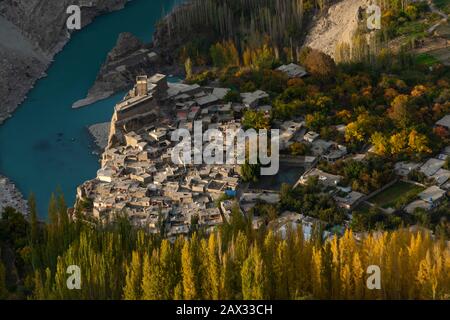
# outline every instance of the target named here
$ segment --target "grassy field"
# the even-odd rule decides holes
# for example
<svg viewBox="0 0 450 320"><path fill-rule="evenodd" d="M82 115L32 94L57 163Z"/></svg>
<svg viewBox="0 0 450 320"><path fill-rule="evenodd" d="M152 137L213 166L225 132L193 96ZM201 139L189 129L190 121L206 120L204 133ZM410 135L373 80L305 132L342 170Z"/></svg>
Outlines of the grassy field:
<svg viewBox="0 0 450 320"><path fill-rule="evenodd" d="M365 213L363 214L369 213L370 208L372 208L366 203L365 202L361 203L356 209L355 207L355 211L357 211L361 213Z"/></svg>
<svg viewBox="0 0 450 320"><path fill-rule="evenodd" d="M377 205L380 207L385 208L394 207L396 202L403 196L412 194L416 195L425 189L424 188L408 183L401 181L399 181L389 188L372 198L368 200L368 201Z"/></svg>
<svg viewBox="0 0 450 320"><path fill-rule="evenodd" d="M439 60L430 54L426 53L422 53L422 54L417 55L416 59L416 63L428 66L431 66L437 63L439 63Z"/></svg>

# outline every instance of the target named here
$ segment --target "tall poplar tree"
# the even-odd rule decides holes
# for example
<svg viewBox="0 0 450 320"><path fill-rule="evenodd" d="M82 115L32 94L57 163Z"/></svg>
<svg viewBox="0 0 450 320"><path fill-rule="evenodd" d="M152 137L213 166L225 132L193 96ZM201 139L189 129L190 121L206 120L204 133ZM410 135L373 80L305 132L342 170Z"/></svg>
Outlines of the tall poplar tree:
<svg viewBox="0 0 450 320"><path fill-rule="evenodd" d="M142 294L141 295L142 272L141 258L138 252L134 251L133 250L131 262L127 267L127 271L126 275L125 286L123 292L123 298L126 300L137 300L141 298Z"/></svg>

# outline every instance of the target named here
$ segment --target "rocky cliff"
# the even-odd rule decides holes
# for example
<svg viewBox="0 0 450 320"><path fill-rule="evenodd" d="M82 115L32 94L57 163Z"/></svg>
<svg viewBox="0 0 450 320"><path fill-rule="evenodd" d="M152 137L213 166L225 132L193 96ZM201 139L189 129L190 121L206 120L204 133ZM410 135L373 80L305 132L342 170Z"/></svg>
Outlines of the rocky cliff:
<svg viewBox="0 0 450 320"><path fill-rule="evenodd" d="M77 108L89 105L117 93L128 89L134 85L137 75L160 73L170 74L180 76L184 73L183 68L167 60L168 55L160 52L161 48L157 47L152 43L145 44L131 33L126 32L119 35L116 45L109 53L97 76L96 81L89 91L86 98L78 101L73 104L73 108Z"/></svg>
<svg viewBox="0 0 450 320"><path fill-rule="evenodd" d="M68 6L73 4L81 6L82 12L82 26L86 26L98 15L111 11L121 9L130 0L93 0L89 1L81 0L29 0L25 1L13 0L0 0L0 77L3 81L0 81L0 124L7 118L23 100L35 81L46 74L43 74L50 64L53 57L69 40L70 34L66 28L66 21L67 17L66 10Z"/></svg>

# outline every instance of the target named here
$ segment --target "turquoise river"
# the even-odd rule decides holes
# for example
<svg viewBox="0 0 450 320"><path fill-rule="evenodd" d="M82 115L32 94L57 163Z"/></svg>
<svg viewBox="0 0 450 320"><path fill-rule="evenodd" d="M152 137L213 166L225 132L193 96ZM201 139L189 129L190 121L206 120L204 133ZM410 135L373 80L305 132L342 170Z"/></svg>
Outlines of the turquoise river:
<svg viewBox="0 0 450 320"><path fill-rule="evenodd" d="M109 121L112 115L113 107L124 95L119 94L90 106L76 110L71 108L72 103L84 97L95 79L96 75L108 53L114 46L120 32L130 32L147 42L151 40L155 24L161 17L164 12L169 12L171 8L179 0L133 0L122 10L99 17L91 24L75 34L66 46L57 56L47 72L48 76L38 81L26 100L16 111L13 117L0 126L0 172L14 181L25 196L33 192L37 199L39 214L44 220L47 216L47 206L51 193L60 188L64 194L68 205L74 204L77 186L86 180L94 178L99 167L98 155L93 155L93 141L87 130L87 126L97 123Z"/></svg>

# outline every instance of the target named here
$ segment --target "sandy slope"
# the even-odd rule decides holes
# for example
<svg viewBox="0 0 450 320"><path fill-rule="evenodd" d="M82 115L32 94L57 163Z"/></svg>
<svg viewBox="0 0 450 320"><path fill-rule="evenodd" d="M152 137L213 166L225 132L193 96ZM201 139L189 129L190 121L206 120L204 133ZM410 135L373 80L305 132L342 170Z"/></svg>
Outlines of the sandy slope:
<svg viewBox="0 0 450 320"><path fill-rule="evenodd" d="M358 9L367 5L369 1L367 0L344 0L330 7L327 13L318 17L313 23L313 25L306 38L305 45L322 51L334 57L336 45L341 42L346 42L350 44L354 33L356 31L358 23Z"/></svg>

